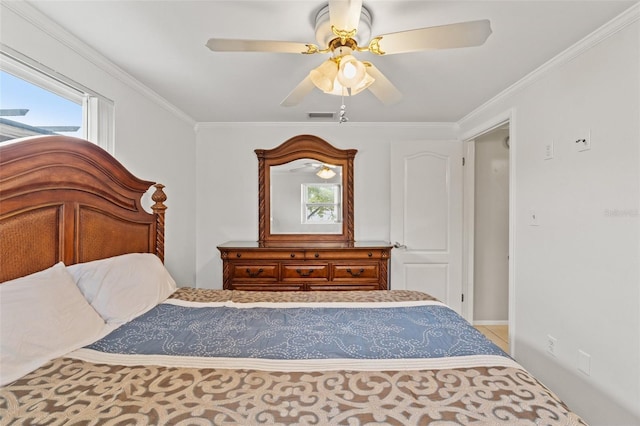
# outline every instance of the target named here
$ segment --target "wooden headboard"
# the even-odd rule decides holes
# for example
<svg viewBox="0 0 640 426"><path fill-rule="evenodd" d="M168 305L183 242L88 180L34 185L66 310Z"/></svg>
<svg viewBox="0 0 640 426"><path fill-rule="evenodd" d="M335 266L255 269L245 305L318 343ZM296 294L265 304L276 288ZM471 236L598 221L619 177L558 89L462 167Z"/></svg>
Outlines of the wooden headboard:
<svg viewBox="0 0 640 426"><path fill-rule="evenodd" d="M97 145L80 139L57 135L25 138L0 145L0 282L5 281L45 269L60 261L68 265L129 253L154 253L164 261L164 221L166 196L162 185L138 179L113 157ZM141 199L151 185L155 186L153 213L148 213L142 208Z"/></svg>

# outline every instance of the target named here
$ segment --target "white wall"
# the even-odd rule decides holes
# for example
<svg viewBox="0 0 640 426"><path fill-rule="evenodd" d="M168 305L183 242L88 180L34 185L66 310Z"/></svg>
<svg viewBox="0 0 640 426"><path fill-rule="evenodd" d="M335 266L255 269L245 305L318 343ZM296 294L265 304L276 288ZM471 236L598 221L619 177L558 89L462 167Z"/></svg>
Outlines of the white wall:
<svg viewBox="0 0 640 426"><path fill-rule="evenodd" d="M156 181L166 185L167 205L166 265L180 285L193 285L195 281L194 273L195 245L195 173L193 165L195 154L195 140L194 123L151 94L144 93L145 88L134 82L114 76L118 71L104 62L104 59L29 6L21 2L3 2L0 6L1 31L0 38L5 45L114 101L115 105L115 154L119 161L137 176L143 179Z"/></svg>
<svg viewBox="0 0 640 426"><path fill-rule="evenodd" d="M254 150L274 148L289 138L301 134L312 134L324 139L339 149L358 149L354 164L355 240L389 240L389 210L390 188L389 164L390 142L400 140L454 139L457 126L450 124L402 124L324 123L314 124L292 123L254 123L204 124L198 124L196 165L197 175L197 250L197 286L201 288L222 288L222 263L216 246L230 240L258 240L258 163Z"/></svg>
<svg viewBox="0 0 640 426"><path fill-rule="evenodd" d="M513 111L511 146L513 171L515 177L513 269L515 358L552 389L592 425L640 425L640 229L638 208L640 204L640 40L639 7L635 8L616 23L618 31L600 31L589 40L601 40L596 44L582 43L573 59L555 64L546 72L496 98L460 122L461 132L466 135L473 133L509 109ZM575 141L584 129L591 129L591 151L577 152ZM590 353L590 376L578 370L578 350ZM544 161L544 144L554 141L554 159ZM547 335L557 338L555 357L547 352ZM530 209L537 211L540 226L529 226L528 217Z"/></svg>
<svg viewBox="0 0 640 426"><path fill-rule="evenodd" d="M508 129L498 129L475 139L475 181L474 214L475 218L474 233L474 290L473 317L474 323L482 323L489 324L508 320L508 292L509 216L509 150L504 140L510 134Z"/></svg>

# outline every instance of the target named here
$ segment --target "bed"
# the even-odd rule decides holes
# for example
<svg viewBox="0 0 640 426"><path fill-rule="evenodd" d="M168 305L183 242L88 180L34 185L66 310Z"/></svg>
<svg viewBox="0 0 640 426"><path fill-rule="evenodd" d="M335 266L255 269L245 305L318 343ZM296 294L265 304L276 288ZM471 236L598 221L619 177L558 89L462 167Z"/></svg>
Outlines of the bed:
<svg viewBox="0 0 640 426"><path fill-rule="evenodd" d="M251 292L178 288L163 264L165 199L162 185L137 179L112 157L90 142L59 136L29 138L0 147L0 295L1 309L0 424L93 424L206 425L301 424L330 425L514 424L585 425L558 397L449 308L425 293L407 291ZM155 184L151 214L142 207L142 197Z"/></svg>

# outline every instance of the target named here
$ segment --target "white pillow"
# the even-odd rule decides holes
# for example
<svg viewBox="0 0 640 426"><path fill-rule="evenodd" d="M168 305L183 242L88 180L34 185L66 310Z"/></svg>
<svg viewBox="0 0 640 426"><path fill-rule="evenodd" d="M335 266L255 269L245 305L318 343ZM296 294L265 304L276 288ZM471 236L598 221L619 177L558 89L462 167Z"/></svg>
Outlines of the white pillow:
<svg viewBox="0 0 640 426"><path fill-rule="evenodd" d="M121 324L127 322L151 309L166 299L176 288L176 284L158 257L152 254L144 253L134 253L68 266L67 269L73 277L79 289L91 305L108 324Z"/></svg>
<svg viewBox="0 0 640 426"><path fill-rule="evenodd" d="M67 271L64 264L61 262L46 270L0 284L0 386L10 383L52 359L91 343L97 339L105 325L103 320L87 302L75 284L72 277Z"/></svg>

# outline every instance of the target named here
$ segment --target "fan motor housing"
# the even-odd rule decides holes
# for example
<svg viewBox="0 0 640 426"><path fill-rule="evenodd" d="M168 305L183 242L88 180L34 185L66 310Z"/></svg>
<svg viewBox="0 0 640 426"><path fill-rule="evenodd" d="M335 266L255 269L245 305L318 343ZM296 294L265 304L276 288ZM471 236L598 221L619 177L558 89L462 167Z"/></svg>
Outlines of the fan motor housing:
<svg viewBox="0 0 640 426"><path fill-rule="evenodd" d="M332 32L330 23L329 8L328 4L317 13L315 21L315 33L317 42L322 48L329 45L330 42L335 38L335 34ZM359 46L367 45L371 35L371 25L372 19L370 11L363 5L358 26L358 30L355 35L354 39Z"/></svg>

